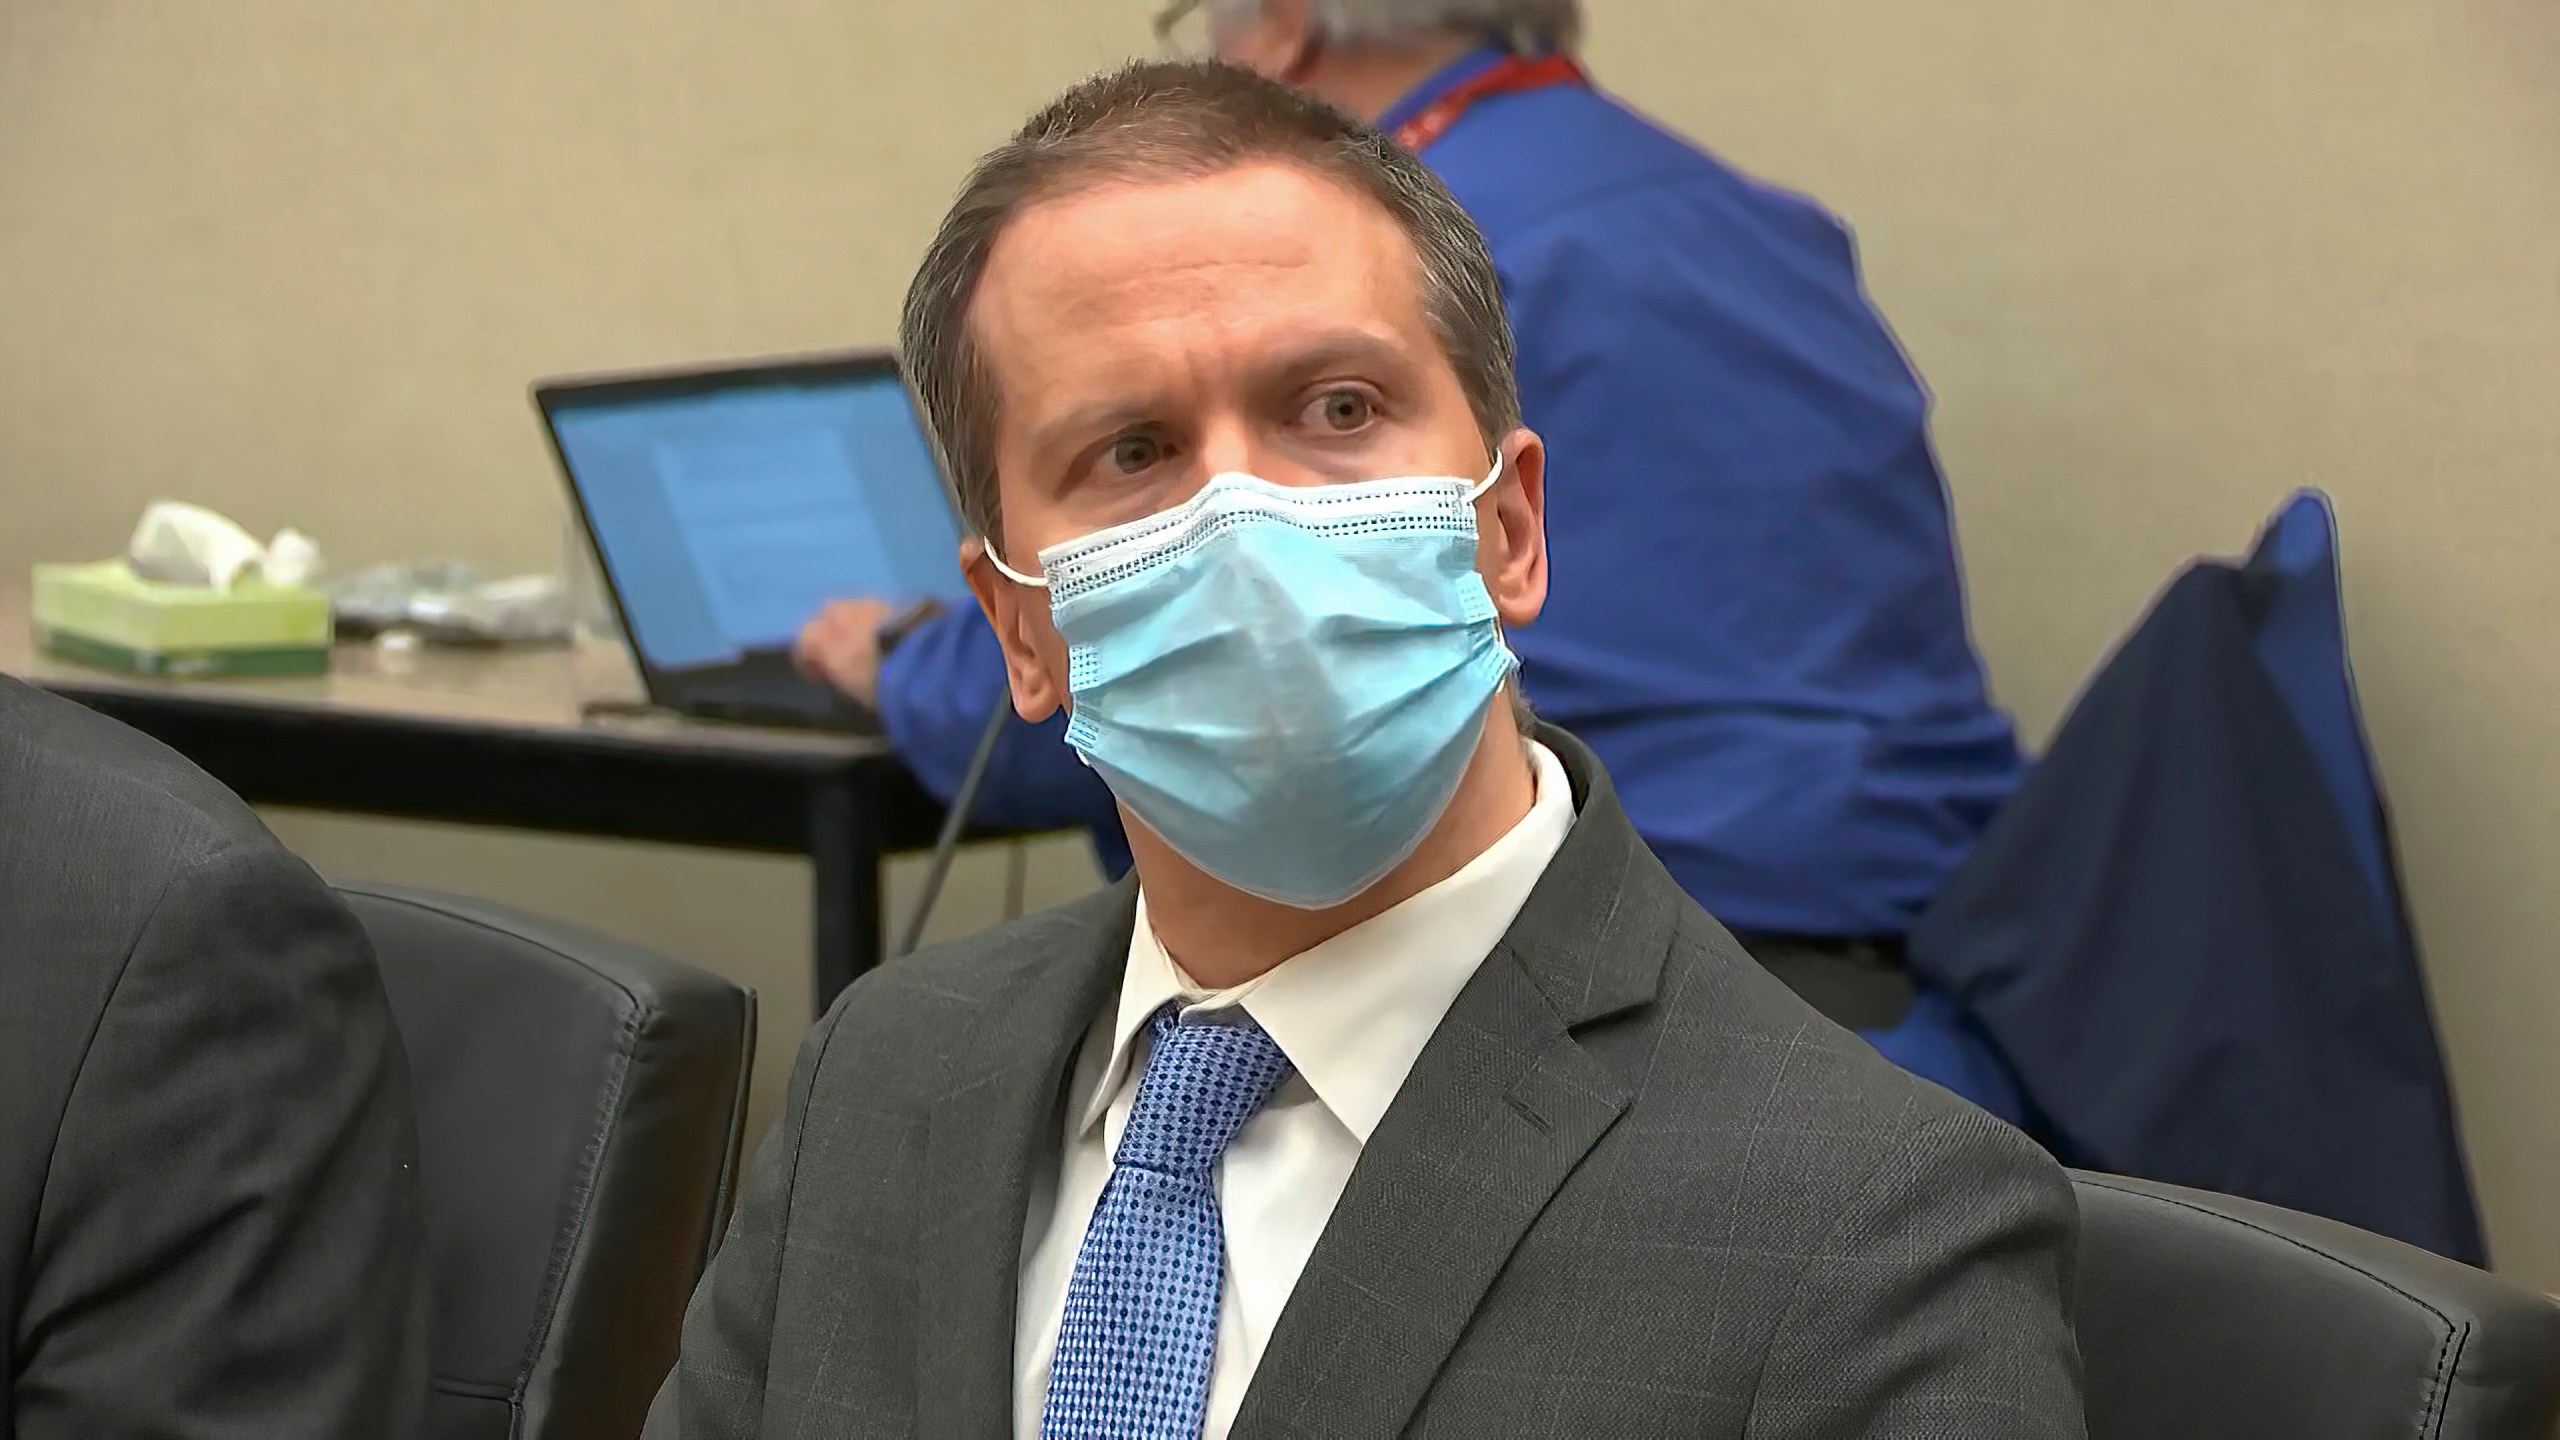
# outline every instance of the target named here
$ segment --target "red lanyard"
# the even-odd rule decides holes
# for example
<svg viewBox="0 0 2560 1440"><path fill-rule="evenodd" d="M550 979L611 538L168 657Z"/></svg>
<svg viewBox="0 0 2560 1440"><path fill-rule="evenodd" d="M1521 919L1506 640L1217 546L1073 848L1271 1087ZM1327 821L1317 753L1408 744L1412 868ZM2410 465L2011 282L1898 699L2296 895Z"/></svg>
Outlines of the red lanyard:
<svg viewBox="0 0 2560 1440"><path fill-rule="evenodd" d="M1392 133L1393 140L1408 151L1418 153L1442 137L1477 101L1489 96L1536 90L1567 84L1589 86L1587 72L1569 55L1551 54L1532 57L1511 54L1448 90L1398 125Z"/></svg>

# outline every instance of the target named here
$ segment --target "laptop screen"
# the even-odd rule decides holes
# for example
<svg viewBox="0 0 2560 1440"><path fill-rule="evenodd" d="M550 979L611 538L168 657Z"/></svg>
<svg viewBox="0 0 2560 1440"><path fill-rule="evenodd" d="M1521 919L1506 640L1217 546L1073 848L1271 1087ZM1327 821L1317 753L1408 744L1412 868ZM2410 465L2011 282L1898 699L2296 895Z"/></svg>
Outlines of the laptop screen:
<svg viewBox="0 0 2560 1440"><path fill-rule="evenodd" d="M967 589L955 559L959 533L927 441L895 370L884 366L755 372L656 385L648 382L548 392L544 402L561 456L637 647L654 667L671 670L724 662L750 650L788 646L825 602L836 598L962 599Z"/></svg>

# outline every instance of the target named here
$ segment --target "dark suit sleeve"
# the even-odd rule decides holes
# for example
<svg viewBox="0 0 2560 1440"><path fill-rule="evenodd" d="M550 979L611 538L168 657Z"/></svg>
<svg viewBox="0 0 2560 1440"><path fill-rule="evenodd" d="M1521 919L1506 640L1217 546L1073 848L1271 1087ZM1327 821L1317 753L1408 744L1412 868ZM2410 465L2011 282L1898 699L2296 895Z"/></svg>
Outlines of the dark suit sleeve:
<svg viewBox="0 0 2560 1440"><path fill-rule="evenodd" d="M642 1440L743 1440L761 1433L769 1355L786 1248L789 1214L811 1089L837 1019L846 1007L840 1002L811 1032L798 1053L784 1111L755 1153L748 1180L722 1245L697 1286L686 1313L678 1362L653 1402Z"/></svg>
<svg viewBox="0 0 2560 1440"><path fill-rule="evenodd" d="M18 1440L232 1436L308 1440L414 1435L426 1392L426 1288L407 1072L369 945L354 919L306 866L275 846L239 844L182 864L145 922L87 1048L58 1132L32 1248L31 1283L21 1305Z"/></svg>
<svg viewBox="0 0 2560 1440"><path fill-rule="evenodd" d="M2064 1173L2022 1136L1970 1107L1966 1112L1920 1128L1870 1176L1812 1257L1768 1357L1748 1433L1755 1440L1907 1436L1932 1440L2075 1440L2084 1435L2078 1354L2069 1321L2078 1224L2076 1206Z"/></svg>

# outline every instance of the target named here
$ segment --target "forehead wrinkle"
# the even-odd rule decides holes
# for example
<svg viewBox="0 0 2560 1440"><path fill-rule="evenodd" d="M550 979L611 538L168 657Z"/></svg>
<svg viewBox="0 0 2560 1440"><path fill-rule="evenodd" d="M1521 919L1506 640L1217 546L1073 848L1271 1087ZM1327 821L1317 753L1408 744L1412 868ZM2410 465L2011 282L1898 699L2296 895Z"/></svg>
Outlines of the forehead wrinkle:
<svg viewBox="0 0 2560 1440"><path fill-rule="evenodd" d="M1028 401L1001 430L1049 429L1058 416L1201 382L1204 374L1319 329L1361 328L1389 341L1436 340L1423 308L1420 258L1391 215L1353 187L1302 167L1265 165L1210 174L1090 185L1032 203L996 237L965 323L992 380L1000 363Z"/></svg>
<svg viewBox="0 0 2560 1440"><path fill-rule="evenodd" d="M1328 263L1319 246L1302 235L1278 241L1221 221L1180 237L1166 253L1151 251L1148 243L1106 234L1098 247L1078 229L1117 229L1088 215L1086 226L1027 225L1002 237L987 273L1001 282L984 288L969 318L1005 331L1036 344L1061 332L1089 344L1106 333L1178 327L1216 335L1265 320L1284 321L1294 316L1337 323L1358 309L1387 313L1411 304L1413 318L1420 318L1420 268L1405 254L1380 258L1397 273L1391 280L1374 264ZM1220 253L1220 246L1238 241L1262 253Z"/></svg>

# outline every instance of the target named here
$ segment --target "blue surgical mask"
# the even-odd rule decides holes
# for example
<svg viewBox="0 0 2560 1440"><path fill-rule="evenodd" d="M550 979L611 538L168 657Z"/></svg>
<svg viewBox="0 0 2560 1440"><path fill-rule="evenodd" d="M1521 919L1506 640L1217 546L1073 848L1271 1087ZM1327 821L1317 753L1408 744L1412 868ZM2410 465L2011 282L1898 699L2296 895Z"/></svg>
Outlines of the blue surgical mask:
<svg viewBox="0 0 2560 1440"><path fill-rule="evenodd" d="M1184 505L1040 552L1045 580L996 566L1019 583L1048 586L1055 625L1069 647L1071 716L1066 738L1140 819L1195 865L1238 889L1299 908L1326 908L1364 891L1411 854L1448 806L1480 738L1488 703L1516 666L1476 565L1475 501L1500 475L1499 460L1487 479L1415 478L1289 488L1241 474L1219 474Z"/></svg>

